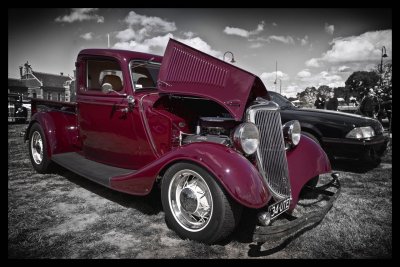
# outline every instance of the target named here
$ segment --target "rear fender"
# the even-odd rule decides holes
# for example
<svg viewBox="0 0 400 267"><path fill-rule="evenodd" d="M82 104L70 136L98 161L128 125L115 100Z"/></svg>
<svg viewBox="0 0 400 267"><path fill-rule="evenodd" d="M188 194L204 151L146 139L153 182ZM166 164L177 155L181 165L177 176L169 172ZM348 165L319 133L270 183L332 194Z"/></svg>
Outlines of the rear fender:
<svg viewBox="0 0 400 267"><path fill-rule="evenodd" d="M39 123L43 130L46 139L47 149L47 154L50 158L54 154L69 152L79 151L81 146L79 140L78 136L77 122L76 115L74 114L57 111L52 112L41 112L35 113L32 117L29 125L26 131L24 139L25 141L29 139L29 133L31 128L34 123Z"/></svg>
<svg viewBox="0 0 400 267"><path fill-rule="evenodd" d="M298 201L299 195L301 190L306 183L314 177L321 174L331 172L331 166L328 157L321 147L308 137L304 135L302 135L299 143L295 149L291 150L287 153L287 157L289 173L290 180L291 184L292 202L290 208L293 209Z"/></svg>
<svg viewBox="0 0 400 267"><path fill-rule="evenodd" d="M116 190L136 195L144 195L149 193L157 176L174 163L185 161L194 163L204 168L212 174L225 189L233 199L244 206L251 208L259 208L265 206L271 197L263 179L256 168L252 165L250 161L237 152L225 146L219 144L203 142L201 143L192 143L178 148L165 154L157 160L134 173L126 176L115 177L111 179L111 187Z"/></svg>

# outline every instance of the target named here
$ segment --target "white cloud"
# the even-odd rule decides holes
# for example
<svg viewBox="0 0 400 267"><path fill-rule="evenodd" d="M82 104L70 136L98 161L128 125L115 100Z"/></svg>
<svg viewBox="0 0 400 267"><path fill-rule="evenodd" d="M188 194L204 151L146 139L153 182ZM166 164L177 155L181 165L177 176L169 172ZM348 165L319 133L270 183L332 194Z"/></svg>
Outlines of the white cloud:
<svg viewBox="0 0 400 267"><path fill-rule="evenodd" d="M121 41L126 42L132 40L138 42L142 42L143 40L155 35L156 34L162 34L174 31L176 30L175 22L170 22L158 17L152 17L138 14L131 10L124 20L128 27L124 30L117 32L116 37Z"/></svg>
<svg viewBox="0 0 400 267"><path fill-rule="evenodd" d="M195 37L194 33L189 31L181 33L179 37L170 32L177 30L175 23L167 21L158 17L151 17L138 14L131 10L124 20L128 27L127 29L120 31L116 34L116 38L120 40L112 47L119 49L132 50L141 52L158 54L162 55L164 52L170 38L173 38L179 41L210 55L217 57L221 57L222 53L211 48L211 46L199 37Z"/></svg>
<svg viewBox="0 0 400 267"><path fill-rule="evenodd" d="M306 34L304 38L300 38L297 40L300 40L302 46L304 46L308 44L309 40L308 41L308 37Z"/></svg>
<svg viewBox="0 0 400 267"><path fill-rule="evenodd" d="M172 33L168 33L163 36L158 36L140 41L136 41L134 40L122 42L117 42L113 47L119 49L131 50L148 53L163 54L170 38L173 38L185 44L215 57L220 57L222 54L222 52L212 49L211 46L199 37L189 38L190 39L180 38L175 38Z"/></svg>
<svg viewBox="0 0 400 267"><path fill-rule="evenodd" d="M303 89L306 87L311 86L318 87L322 85L327 85L332 88L337 87L341 87L345 85L345 79L341 76L336 74L335 72L321 71L320 73L313 75L300 77L300 75L297 75L300 79Z"/></svg>
<svg viewBox="0 0 400 267"><path fill-rule="evenodd" d="M347 66L343 65L344 66L340 66L338 69L339 72L350 72L351 70L351 68Z"/></svg>
<svg viewBox="0 0 400 267"><path fill-rule="evenodd" d="M300 78L306 78L311 76L311 74L309 70L307 69L305 69L297 73L297 76Z"/></svg>
<svg viewBox="0 0 400 267"><path fill-rule="evenodd" d="M236 35L242 37L247 38L252 35L255 35L261 33L264 29L265 22L263 21L261 21L257 26L256 30L250 31L240 28L226 26L223 32L226 34L231 35Z"/></svg>
<svg viewBox="0 0 400 267"><path fill-rule="evenodd" d="M99 8L73 8L70 14L68 15L60 16L55 19L56 22L64 22L71 23L76 21L95 20L99 23L103 23L104 21L104 17L94 13L99 10L97 9Z"/></svg>
<svg viewBox="0 0 400 267"><path fill-rule="evenodd" d="M188 38L192 38L194 35L194 33L190 31L188 32L184 32L183 35Z"/></svg>
<svg viewBox="0 0 400 267"><path fill-rule="evenodd" d="M290 36L280 36L272 35L268 37L267 40L272 40L280 42L287 44L294 44L294 39Z"/></svg>
<svg viewBox="0 0 400 267"><path fill-rule="evenodd" d="M136 36L136 34L134 30L130 28L128 28L124 30L117 33L116 38L120 39L122 41L127 41L135 38Z"/></svg>
<svg viewBox="0 0 400 267"><path fill-rule="evenodd" d="M311 67L319 67L320 65L318 61L319 61L318 59L314 58L311 59L305 62L306 66Z"/></svg>
<svg viewBox="0 0 400 267"><path fill-rule="evenodd" d="M296 97L297 93L298 93L304 90L306 88L302 88L297 85L293 84L283 88L283 92L282 92L285 96L290 97Z"/></svg>
<svg viewBox="0 0 400 267"><path fill-rule="evenodd" d="M257 34L263 31L264 29L265 22L263 21L262 21L257 25L257 29L251 32L251 34Z"/></svg>
<svg viewBox="0 0 400 267"><path fill-rule="evenodd" d="M194 37L196 38L184 39L177 38L177 40L201 51L215 57L220 57L222 54L222 52L218 51L212 49L210 45L208 44L203 40L199 37Z"/></svg>
<svg viewBox="0 0 400 267"><path fill-rule="evenodd" d="M161 18L157 17L152 17L138 14L133 11L130 11L128 15L125 19L124 21L130 26L134 26L139 25L145 28L150 28L153 30L157 30L157 32L168 32L175 31L176 27L175 22L169 22Z"/></svg>
<svg viewBox="0 0 400 267"><path fill-rule="evenodd" d="M225 33L229 35L235 35L247 38L248 36L249 38L249 31L239 28L232 27L226 26L224 30L224 34Z"/></svg>
<svg viewBox="0 0 400 267"><path fill-rule="evenodd" d="M333 35L334 31L334 25L330 25L327 23L325 23L325 32L326 32L331 35Z"/></svg>
<svg viewBox="0 0 400 267"><path fill-rule="evenodd" d="M252 43L250 46L250 48L254 48L252 49L258 48L263 46L263 44L259 42L254 42L256 43Z"/></svg>
<svg viewBox="0 0 400 267"><path fill-rule="evenodd" d="M280 79L285 81L289 79L289 75L280 71L274 72L276 71L268 73L267 72L263 72L259 77L265 82L269 83L273 83L276 79L276 76L278 80ZM278 83L280 82L278 81L277 81Z"/></svg>
<svg viewBox="0 0 400 267"><path fill-rule="evenodd" d="M318 67L320 62L334 63L357 62L379 61L381 58L381 50L384 45L389 58L392 53L392 30L383 30L381 31L373 31L364 33L358 36L355 36L335 38L330 44L332 48L326 52L319 58L313 58L307 61L306 65L310 67Z"/></svg>
<svg viewBox="0 0 400 267"><path fill-rule="evenodd" d="M80 35L80 37L86 40L92 40L93 38L93 32L90 32Z"/></svg>
<svg viewBox="0 0 400 267"><path fill-rule="evenodd" d="M121 49L132 50L140 52L151 53L159 53L164 51L168 42L170 38L174 38L172 33L169 33L163 36L157 36L152 38L146 39L143 42L137 41L132 40L128 42L117 42L114 46L114 48Z"/></svg>

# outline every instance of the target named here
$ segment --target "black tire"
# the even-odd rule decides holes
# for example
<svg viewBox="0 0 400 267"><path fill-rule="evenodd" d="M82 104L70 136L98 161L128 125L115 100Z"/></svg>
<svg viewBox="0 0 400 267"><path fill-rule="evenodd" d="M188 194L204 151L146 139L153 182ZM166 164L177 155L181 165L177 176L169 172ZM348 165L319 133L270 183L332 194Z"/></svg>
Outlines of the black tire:
<svg viewBox="0 0 400 267"><path fill-rule="evenodd" d="M321 146L321 145L317 137L310 133L303 131L300 133L310 138L317 143L317 144Z"/></svg>
<svg viewBox="0 0 400 267"><path fill-rule="evenodd" d="M161 191L161 198L163 207L165 214L165 219L168 227L175 231L181 238L186 238L209 244L214 243L228 236L239 222L242 208L238 203L234 202L231 198L208 171L194 164L181 162L170 167L165 173L162 180ZM170 198L169 193L170 187L172 192L178 192L178 189L174 189L174 185L181 183L185 180L194 179L190 181L196 181L196 176L191 176L195 178L186 178L189 171L199 175L202 179L199 183L195 182L196 186L200 183L202 185L198 188L204 188L203 180L207 186L208 191L212 199L210 202L212 203L209 213L209 218L200 229L193 229L194 225L180 215L183 214L188 214L184 206L180 203L193 203L193 198L189 197L187 198L189 201L184 202L183 189L189 188L190 182L185 183L187 187L181 189L179 196L180 202L177 206L177 201L172 200L173 196L179 195L171 193L172 197ZM180 212L177 213L169 203L175 203L174 207L180 206ZM196 212L200 209L198 203L201 203L196 200ZM182 217L179 220L174 215ZM190 207L195 207L190 205L186 204ZM202 198L195 198L198 200ZM183 225L187 223L186 227Z"/></svg>
<svg viewBox="0 0 400 267"><path fill-rule="evenodd" d="M28 147L30 159L33 167L36 171L40 173L44 173L48 172L51 168L52 163L48 156L47 151L47 147L46 138L44 134L43 130L39 123L34 123L30 129L29 134L29 138ZM41 147L32 145L33 140L31 140L35 137L36 139L39 135L40 136L42 145ZM41 158L40 163L37 157L36 160L33 155L35 153L34 151L38 152L42 151L41 156Z"/></svg>

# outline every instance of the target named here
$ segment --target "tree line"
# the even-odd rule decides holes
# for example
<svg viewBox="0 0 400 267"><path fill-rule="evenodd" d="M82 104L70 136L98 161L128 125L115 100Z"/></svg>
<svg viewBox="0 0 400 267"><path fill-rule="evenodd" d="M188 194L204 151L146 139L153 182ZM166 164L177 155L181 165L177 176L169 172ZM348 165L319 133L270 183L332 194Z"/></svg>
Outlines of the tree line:
<svg viewBox="0 0 400 267"><path fill-rule="evenodd" d="M340 87L332 88L326 85L322 85L317 88L315 87L308 87L303 91L297 94L297 99L300 100L301 106L306 107L313 107L315 100L320 96L326 99L329 97L329 93L333 91L337 98L343 98L348 105L353 97L359 102L369 91L372 88L379 101L386 102L392 100L392 63L387 63L381 68L380 64L370 71L357 71L352 73L345 82L345 87ZM289 98L289 100L295 100L290 98Z"/></svg>

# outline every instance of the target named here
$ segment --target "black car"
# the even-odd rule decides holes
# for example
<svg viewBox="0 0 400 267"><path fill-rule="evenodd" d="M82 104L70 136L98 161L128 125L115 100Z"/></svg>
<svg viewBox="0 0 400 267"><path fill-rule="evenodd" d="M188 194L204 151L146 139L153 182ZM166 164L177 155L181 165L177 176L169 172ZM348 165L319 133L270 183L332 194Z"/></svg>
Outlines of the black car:
<svg viewBox="0 0 400 267"><path fill-rule="evenodd" d="M27 108L23 106L22 95L15 93L8 93L8 122L26 123L28 115L28 110Z"/></svg>
<svg viewBox="0 0 400 267"><path fill-rule="evenodd" d="M370 163L379 163L382 156L386 149L388 141L388 137L383 135L383 128L381 124L378 120L363 116L336 111L304 108L297 108L288 100L281 95L275 92L269 92L272 101L276 102L280 107L282 123L292 120L298 120L301 125L302 133L321 145L327 154L331 159L342 158L358 159Z"/></svg>

